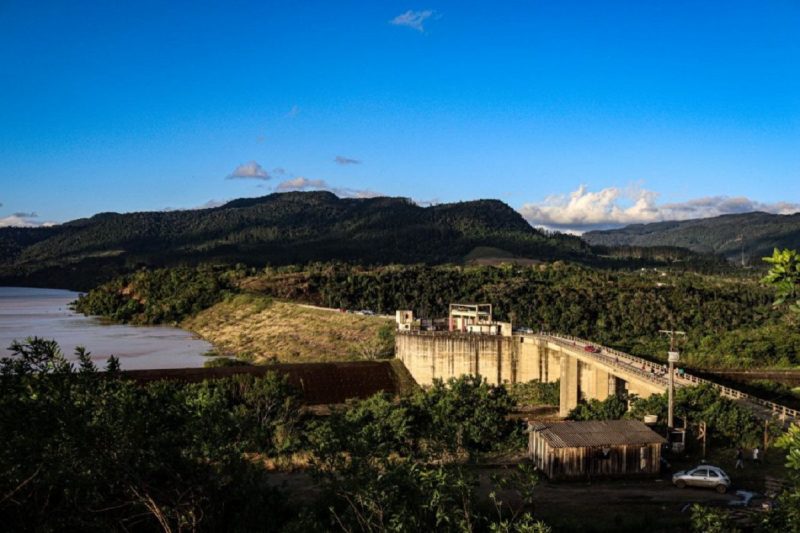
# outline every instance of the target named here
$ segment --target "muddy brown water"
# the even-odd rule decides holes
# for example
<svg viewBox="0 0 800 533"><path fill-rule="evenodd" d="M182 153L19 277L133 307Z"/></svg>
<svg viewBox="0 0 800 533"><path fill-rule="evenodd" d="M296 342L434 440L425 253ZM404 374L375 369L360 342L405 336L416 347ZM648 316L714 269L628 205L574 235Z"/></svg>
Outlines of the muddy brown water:
<svg viewBox="0 0 800 533"><path fill-rule="evenodd" d="M162 326L136 326L109 324L93 317L87 317L71 310L69 306L80 294L68 290L13 287L0 287L0 356L4 357L12 354L7 349L14 340L22 341L27 337L36 336L57 341L67 358L74 359L73 353L76 346L84 346L90 351L94 362L103 368L108 357L113 354L119 358L123 370L200 367L208 359L201 354L210 350L212 345L189 332L174 327Z"/></svg>

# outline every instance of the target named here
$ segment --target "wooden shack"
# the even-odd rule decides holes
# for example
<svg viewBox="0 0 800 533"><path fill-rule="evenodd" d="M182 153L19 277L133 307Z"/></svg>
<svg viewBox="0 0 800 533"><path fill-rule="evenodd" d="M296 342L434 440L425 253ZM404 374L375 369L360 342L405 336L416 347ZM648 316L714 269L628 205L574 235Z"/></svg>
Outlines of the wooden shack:
<svg viewBox="0 0 800 533"><path fill-rule="evenodd" d="M581 479L597 477L651 476L659 474L662 445L667 441L641 422L632 420L614 420L610 421L564 421L547 423L533 422L529 424L529 455L538 469L551 479Z"/></svg>

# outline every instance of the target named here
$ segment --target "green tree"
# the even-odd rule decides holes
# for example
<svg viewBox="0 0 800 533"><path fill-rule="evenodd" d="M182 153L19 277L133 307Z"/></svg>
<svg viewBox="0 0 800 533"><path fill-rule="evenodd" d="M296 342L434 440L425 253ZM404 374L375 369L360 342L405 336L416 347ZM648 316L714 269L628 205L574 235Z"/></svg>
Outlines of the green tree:
<svg viewBox="0 0 800 533"><path fill-rule="evenodd" d="M110 360L103 375L98 372L85 349L76 350L77 363L68 362L55 342L34 338L11 345L13 356L0 360L0 432L3 442L0 457L0 521L7 530L59 530L92 531L125 530L275 530L287 519L284 497L268 485L263 469L245 458L245 452L277 454L296 413L291 392L279 378L227 380L195 384L160 382L142 386L121 377L116 360Z"/></svg>
<svg viewBox="0 0 800 533"><path fill-rule="evenodd" d="M568 415L568 419L581 421L594 420L617 420L622 418L628 410L628 399L626 395L612 395L604 400L600 400L592 399L587 402L580 402Z"/></svg>
<svg viewBox="0 0 800 533"><path fill-rule="evenodd" d="M723 509L716 509L703 506L699 504L693 504L691 508L691 523L692 531L699 533L739 533L741 530L733 524L729 514Z"/></svg>
<svg viewBox="0 0 800 533"><path fill-rule="evenodd" d="M775 248L771 257L765 257L764 260L772 265L767 275L763 278L763 282L775 287L778 296L774 303L778 307L788 301L789 309L795 313L800 315L800 255L797 251L788 249L779 250Z"/></svg>
<svg viewBox="0 0 800 533"><path fill-rule="evenodd" d="M447 381L437 380L426 390L417 392L410 400L412 410L419 421L423 439L442 454L452 456L465 455L468 460L472 460L479 454L500 447L510 439L515 430L515 425L506 418L514 404L505 387L489 385L482 377L465 375L458 378L452 378Z"/></svg>
<svg viewBox="0 0 800 533"><path fill-rule="evenodd" d="M783 531L793 533L800 532L800 425L794 423L788 429L776 442L776 446L786 451L786 465L790 484L778 498L776 507L767 516L764 522L764 530L769 531Z"/></svg>

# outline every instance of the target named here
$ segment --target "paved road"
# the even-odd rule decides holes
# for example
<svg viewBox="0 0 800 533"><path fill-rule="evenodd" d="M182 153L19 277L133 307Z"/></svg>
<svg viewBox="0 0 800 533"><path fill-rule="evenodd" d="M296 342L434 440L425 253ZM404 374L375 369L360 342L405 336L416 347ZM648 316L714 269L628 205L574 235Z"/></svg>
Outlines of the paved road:
<svg viewBox="0 0 800 533"><path fill-rule="evenodd" d="M643 380L655 383L666 389L668 385L668 377L664 372L664 365L642 359L620 351L594 344L585 340L549 333L540 334L549 340L582 353L586 357L593 358L611 366L616 366L638 376ZM675 377L675 387L693 386L703 383L710 383L718 389L722 395L744 404L760 417L767 420L777 417L787 421L800 419L800 411L754 397L733 388L717 384L705 379L687 373ZM586 345L592 345L600 348L600 352L595 353L585 351Z"/></svg>

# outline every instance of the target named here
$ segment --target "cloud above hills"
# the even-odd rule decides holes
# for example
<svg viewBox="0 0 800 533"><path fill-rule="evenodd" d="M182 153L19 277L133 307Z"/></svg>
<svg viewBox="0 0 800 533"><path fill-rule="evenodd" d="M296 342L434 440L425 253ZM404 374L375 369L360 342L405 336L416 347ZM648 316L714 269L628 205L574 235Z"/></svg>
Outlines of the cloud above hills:
<svg viewBox="0 0 800 533"><path fill-rule="evenodd" d="M329 185L325 180L319 179L311 179L299 176L284 181L278 184L275 188L276 192L320 190L328 191L340 197L347 198L369 198L381 196L381 193L367 189L355 189L344 187L337 187Z"/></svg>
<svg viewBox="0 0 800 533"><path fill-rule="evenodd" d="M34 212L17 212L5 217L0 217L0 228L9 227L24 227L28 228L39 227L47 227L57 225L57 223L52 221L37 221L38 214Z"/></svg>
<svg viewBox="0 0 800 533"><path fill-rule="evenodd" d="M766 203L743 197L709 196L676 203L658 203L659 193L637 187L624 188L610 187L594 192L583 185L569 194L548 196L541 202L524 204L520 209L521 214L533 225L573 233L580 233L591 230L615 228L630 224L713 217L721 215L761 211L778 214L790 214L800 211L800 204L786 202Z"/></svg>

